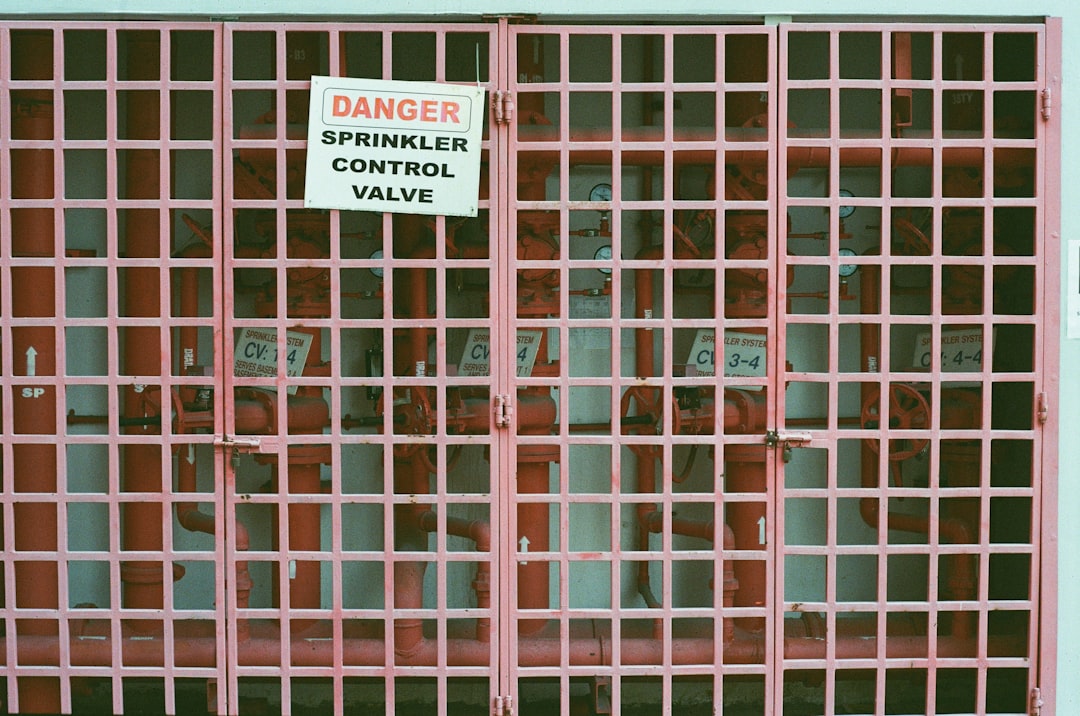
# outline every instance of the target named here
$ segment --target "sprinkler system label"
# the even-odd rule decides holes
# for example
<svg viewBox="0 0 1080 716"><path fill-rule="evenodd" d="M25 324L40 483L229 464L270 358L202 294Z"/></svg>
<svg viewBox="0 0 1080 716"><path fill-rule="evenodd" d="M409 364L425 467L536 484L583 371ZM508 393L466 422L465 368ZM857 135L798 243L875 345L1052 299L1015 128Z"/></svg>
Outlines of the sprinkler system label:
<svg viewBox="0 0 1080 716"><path fill-rule="evenodd" d="M491 338L489 329L470 329L458 368L458 375L474 377L490 375ZM516 358L516 376L527 377L531 376L542 338L542 330L518 330L515 352Z"/></svg>
<svg viewBox="0 0 1080 716"><path fill-rule="evenodd" d="M234 377L276 377L278 369L278 356L282 357L285 363L285 375L290 378L302 375L313 338L310 334L291 331L286 332L285 346L278 348L276 329L270 328L245 327L239 330L234 351ZM286 390L290 394L295 394L298 386L292 385Z"/></svg>
<svg viewBox="0 0 1080 716"><path fill-rule="evenodd" d="M725 331L723 354L725 377L765 377L767 373L767 343L765 335L761 334L732 331ZM699 329L696 334L687 363L694 366L698 376L715 376L716 341L714 329Z"/></svg>
<svg viewBox="0 0 1080 716"><path fill-rule="evenodd" d="M481 139L485 107L483 87L444 84L312 76L305 188L305 207L316 208L459 216L478 215Z"/></svg>
<svg viewBox="0 0 1080 716"><path fill-rule="evenodd" d="M943 329L941 333L940 362L933 361L932 342L932 333L922 332L916 335L916 347L913 360L915 370L928 370L938 369L943 372L978 372L983 370L983 353L984 345L982 328L977 326L961 329Z"/></svg>

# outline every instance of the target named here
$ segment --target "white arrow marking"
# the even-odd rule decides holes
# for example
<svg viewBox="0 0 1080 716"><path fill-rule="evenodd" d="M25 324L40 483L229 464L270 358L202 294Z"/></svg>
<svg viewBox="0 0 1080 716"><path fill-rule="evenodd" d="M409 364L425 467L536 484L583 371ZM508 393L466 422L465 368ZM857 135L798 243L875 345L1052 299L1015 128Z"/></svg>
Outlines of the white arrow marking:
<svg viewBox="0 0 1080 716"><path fill-rule="evenodd" d="M763 515L758 521L759 531L759 545L766 545L766 519Z"/></svg>
<svg viewBox="0 0 1080 716"><path fill-rule="evenodd" d="M519 542L519 552L527 554L528 552L528 547L530 542L527 536L522 536ZM528 562L524 560L520 560L519 564L523 565Z"/></svg>
<svg viewBox="0 0 1080 716"><path fill-rule="evenodd" d="M32 346L26 350L26 376L36 376L36 358L37 352L35 348Z"/></svg>

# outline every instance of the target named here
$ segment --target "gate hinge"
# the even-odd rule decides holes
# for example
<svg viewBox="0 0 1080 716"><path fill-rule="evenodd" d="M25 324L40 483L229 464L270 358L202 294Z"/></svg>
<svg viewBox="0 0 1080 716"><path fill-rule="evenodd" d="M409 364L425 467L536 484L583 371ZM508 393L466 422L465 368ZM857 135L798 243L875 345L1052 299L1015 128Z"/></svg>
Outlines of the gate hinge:
<svg viewBox="0 0 1080 716"><path fill-rule="evenodd" d="M494 124L512 124L515 108L513 95L510 91L504 90L494 90L491 95L491 102L494 115Z"/></svg>
<svg viewBox="0 0 1080 716"><path fill-rule="evenodd" d="M1031 691L1029 705L1029 712L1030 716L1041 716L1043 703L1044 703L1041 697L1041 689L1038 687L1034 687Z"/></svg>
<svg viewBox="0 0 1080 716"><path fill-rule="evenodd" d="M1052 114L1052 96L1051 89L1049 87L1042 89L1041 98L1041 111L1044 121L1050 121Z"/></svg>
<svg viewBox="0 0 1080 716"><path fill-rule="evenodd" d="M1049 399L1045 392L1040 392L1038 396L1037 407L1037 418L1040 424L1044 424L1048 421Z"/></svg>
<svg viewBox="0 0 1080 716"><path fill-rule="evenodd" d="M493 712L494 716L514 716L513 701L513 697L509 696L497 696L494 700L494 705Z"/></svg>
<svg viewBox="0 0 1080 716"><path fill-rule="evenodd" d="M509 427L513 414L513 407L510 395L500 394L494 395L493 414L493 419L495 427Z"/></svg>

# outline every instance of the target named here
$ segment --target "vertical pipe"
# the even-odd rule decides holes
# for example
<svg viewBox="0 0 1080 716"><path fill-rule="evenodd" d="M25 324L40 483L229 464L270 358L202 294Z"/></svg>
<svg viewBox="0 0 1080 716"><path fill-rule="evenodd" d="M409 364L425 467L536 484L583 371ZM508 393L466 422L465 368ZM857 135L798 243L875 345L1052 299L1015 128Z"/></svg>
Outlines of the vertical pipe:
<svg viewBox="0 0 1080 716"><path fill-rule="evenodd" d="M418 560L394 562L394 610L420 609L423 605L423 585L426 563ZM427 509L427 505L394 505L394 548L398 551L427 551L428 537L421 527L420 518ZM424 460L414 453L411 457L394 458L394 494L429 494L429 472ZM428 300L427 269L408 269L406 272L409 298L408 315L410 319L429 319ZM422 620L413 618L399 618L394 621L394 647L396 653L406 655L414 653L423 641ZM395 365L395 373L400 369L411 375L419 363L427 363L428 353L427 328L413 328L408 331L406 350L407 360L405 366ZM419 241L411 239L406 243L415 249ZM417 255L428 257L424 249L416 249ZM409 390L429 390L425 387L414 387Z"/></svg>
<svg viewBox="0 0 1080 716"><path fill-rule="evenodd" d="M185 267L179 270L180 296L179 315L183 317L197 317L199 300L198 279L199 268ZM177 520L186 530L216 535L216 522L214 516L199 511L195 502L177 502L176 507ZM194 493L197 489L197 473L193 456L181 454L178 459L177 488L180 493ZM179 353L182 362L190 354L192 365L199 366L198 327L186 324L179 329ZM237 592L237 607L243 609L249 607L252 584L247 560L236 562L235 588ZM244 524L236 519L234 542L237 551L246 551L251 547L248 533ZM201 246L195 250L186 252L188 257L212 255L212 251ZM192 444L188 449L195 450Z"/></svg>
<svg viewBox="0 0 1080 716"><path fill-rule="evenodd" d="M122 549L158 552L163 549L163 506L159 501L141 499L123 503ZM164 594L164 570L161 560L126 561L122 566L124 606L134 609L162 609ZM157 326L129 326L124 329L123 352L123 372L140 380L151 379L161 375L161 328ZM145 444L126 444L123 452L122 491L126 493L160 493L162 489L161 446ZM124 317L160 318L160 276L158 267L126 267L124 275ZM161 259L160 209L152 208L127 209L125 225L126 257L132 259ZM126 197L135 200L163 200L159 169L161 158L158 150L128 150L126 157ZM141 90L129 92L126 116L127 138L134 140L157 140L161 138L159 91ZM127 32L127 73L132 80L158 81L160 73L160 40L157 31ZM141 418L144 408L141 393L129 385L123 393L123 416ZM155 434L161 432L158 426L127 427L128 434Z"/></svg>
<svg viewBox="0 0 1080 716"><path fill-rule="evenodd" d="M545 609L549 607L550 573L549 562L545 559L519 561L518 567L518 610ZM517 495L545 494L549 492L550 459L542 453L549 449L545 446L518 446L517 477ZM528 539L528 552L546 552L550 549L549 504L544 502L519 502L517 508L518 534L513 537L519 541ZM517 623L520 635L535 634L547 624L546 618L536 619L519 619ZM549 434L550 426L542 431L522 428L521 434ZM531 452L540 453L533 458Z"/></svg>
<svg viewBox="0 0 1080 716"><path fill-rule="evenodd" d="M55 271L53 267L16 267L11 270L12 316L18 318L55 319ZM40 442L13 445L14 492L19 493L57 493L57 455L53 437ZM44 258L55 257L54 209L49 208L13 209L11 213L11 257ZM51 501L19 501L13 507L16 551L55 552L58 548L56 504ZM53 325L12 328L13 373L27 375L56 376L56 334ZM53 149L11 150L11 190L13 199L54 199ZM52 561L15 561L15 607L54 610L59 608L58 565ZM14 433L56 436L56 385L44 385L14 391L12 403ZM12 140L53 140L53 98L51 90L26 90L12 93ZM46 31L12 32L12 79L47 80L53 79L52 34ZM52 677L19 677L20 709L28 713L60 712L59 681ZM57 622L50 620L19 620L18 635L58 636Z"/></svg>
<svg viewBox="0 0 1080 716"><path fill-rule="evenodd" d="M394 610L410 610L421 609L423 605L423 585L426 563L418 560L394 562ZM427 505L419 504L394 505L394 548L398 551L427 551L428 537L421 527L421 517L427 510ZM394 494L427 494L429 490L429 475L427 467L420 458L395 460ZM423 641L422 620L413 618L399 618L394 621L394 648L396 653L406 655L413 654Z"/></svg>
<svg viewBox="0 0 1080 716"><path fill-rule="evenodd" d="M765 447L754 445L729 445L724 448L725 472L725 491L729 493L748 493L761 494L762 502L730 502L727 506L727 521L734 534L735 549L742 551L757 551L766 549L761 535L766 513L765 495L767 488L767 480ZM736 560L734 564L734 573L738 583L738 590L735 595L734 605L738 607L762 607L766 604L767 582L764 562L755 560ZM749 618L739 621L740 625L751 631L761 631L766 626L763 618Z"/></svg>

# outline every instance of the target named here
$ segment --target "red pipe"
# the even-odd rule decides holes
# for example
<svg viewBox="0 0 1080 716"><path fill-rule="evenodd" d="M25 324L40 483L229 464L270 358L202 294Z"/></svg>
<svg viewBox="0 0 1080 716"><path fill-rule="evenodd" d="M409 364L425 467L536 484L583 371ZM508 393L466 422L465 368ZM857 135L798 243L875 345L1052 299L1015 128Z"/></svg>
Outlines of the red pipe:
<svg viewBox="0 0 1080 716"><path fill-rule="evenodd" d="M699 132L683 129L674 137L674 142L701 142L701 148L680 147L671 159L666 159L663 148L633 149L632 143L664 143L663 128L645 128L636 130L622 129L623 152L621 161L624 166L661 166L667 161L674 161L675 166L692 165L715 165L715 152L712 148L712 130ZM868 146L840 148L841 165L847 167L882 167L884 160L879 135L860 135L845 132L843 138L867 140ZM829 166L829 147L788 146L787 153L789 173L805 168L825 168ZM933 162L933 149L928 146L902 146L892 147L890 161L891 167L930 166ZM983 167L984 151L981 147L951 147L941 154L944 167ZM611 163L611 148L581 148L573 145L568 152L571 165L607 165ZM994 165L1032 168L1033 156L1027 149L994 148ZM724 154L726 165L757 167L766 165L768 152L764 150L730 150ZM542 125L519 125L519 141L541 143L559 141L558 128ZM749 142L764 143L768 141L767 128L727 128L724 140L730 143ZM526 160L532 162L559 162L560 151L556 149L534 149L530 147L519 150ZM611 143L610 130L575 130L574 143ZM834 138L828 130L810 130L798 134L793 140ZM869 146L873 140L877 140L880 146ZM906 138L917 138L907 131Z"/></svg>
<svg viewBox="0 0 1080 716"><path fill-rule="evenodd" d="M836 659L877 659L876 620L851 619L832 640L809 634L809 627L801 620L784 620L783 658L825 660L829 642L834 643ZM339 641L315 637L290 639L289 663L297 667L332 667L340 663L349 666L386 666L386 650L381 638L347 636ZM623 637L619 645L621 665L660 665L669 662L675 665L701 665L714 663L715 647L712 637L672 637L669 657L665 657L665 641L649 638ZM936 639L934 654L929 653L929 637L911 632L922 627L914 624L890 625L885 644L886 659L970 658L976 653L976 640L943 635ZM214 634L177 622L175 666L183 668L214 668L219 645ZM111 634L106 623L97 623L70 637L69 647L72 666L111 666L113 662ZM255 623L252 637L237 643L238 662L246 666L280 666L282 648L273 627ZM568 639L569 663L573 666L612 666L613 642L608 635L574 634ZM563 642L558 639L524 637L518 642L518 664L523 667L558 666L562 661ZM163 640L129 633L122 638L122 651L125 666L164 667ZM720 648L724 664L763 664L765 656L764 636L741 633ZM490 644L475 639L447 638L446 663L450 666L483 666L491 663ZM20 664L59 665L59 646L57 637L19 636L16 650ZM395 652L395 666L434 666L439 664L439 645L435 639L423 639L410 654ZM987 640L988 657L1015 656L1025 652L1026 644L1023 638L992 635ZM0 647L0 666L7 665L7 649Z"/></svg>
<svg viewBox="0 0 1080 716"><path fill-rule="evenodd" d="M730 445L724 448L726 492L761 493L761 502L732 502L727 505L728 522L734 534L734 548L738 550L762 550L760 533L765 515L767 480L764 446ZM764 432L766 416L763 406L763 395L728 388L724 393L722 425L726 434ZM734 578L738 585L733 604L743 607L762 607L766 603L767 587L764 562L737 559L734 564ZM652 330L640 328L635 331L636 373L647 377L656 375ZM638 319L653 316L654 283L651 270L637 270L635 274L635 301ZM643 449L638 456L638 491L647 495L656 491L656 464L654 453ZM677 422L705 434L713 432L715 421L715 405L704 399L695 415L685 419L680 416ZM655 503L641 503L638 507L639 539L638 550L648 550L649 523L656 511ZM649 606L660 606L651 591L648 563L643 561L638 565L638 589ZM642 249L635 258L643 260L657 260L663 258L663 247L654 245ZM740 619L741 625L754 632L764 628L764 618ZM661 413L668 407L656 406Z"/></svg>
<svg viewBox="0 0 1080 716"><path fill-rule="evenodd" d="M16 551L57 552L58 516L54 496L57 491L57 447L53 436L36 443L18 443L13 446L14 493L44 493L43 501L17 500L13 506ZM48 265L11 268L12 316L18 318L50 319L43 326L12 327L13 373L56 377L55 269ZM11 191L13 199L54 199L54 152L50 149L11 149ZM11 257L55 258L54 209L48 208L11 209ZM12 390L13 433L48 436L57 435L57 395L55 386L49 384ZM15 607L51 610L59 609L59 587L57 562L49 561L15 561ZM52 140L54 119L52 90L26 90L12 93L12 140ZM21 31L12 33L11 78L21 80L47 80L53 77L53 48L51 31ZM47 713L60 711L59 679L51 677L18 676L20 708L27 713ZM56 638L59 630L55 620L35 619L17 621L18 637Z"/></svg>
<svg viewBox="0 0 1080 716"><path fill-rule="evenodd" d="M398 551L422 552L428 549L428 536L421 525L424 514L429 510L428 505L417 503L394 505L394 548ZM393 565L394 575L393 593L395 610L418 610L423 608L423 585L426 563L422 561L395 561ZM394 493L400 495L425 495L430 493L428 467L415 457L411 459L394 460ZM423 642L422 620L410 617L394 619L394 649L396 653L406 656L414 654Z"/></svg>
<svg viewBox="0 0 1080 716"><path fill-rule="evenodd" d="M558 453L545 446L519 446L516 483L518 494L546 494L549 490L549 464L558 458ZM556 409L547 389L532 390L524 389L518 392L517 418L518 432L523 435L548 435L556 422ZM518 608L522 610L546 609L549 605L550 574L548 561L543 560L526 560L518 565ZM528 540L528 551L547 552L550 546L549 523L549 504L522 502L518 506L518 532L514 541ZM415 589L422 584L423 564L395 563L395 604L408 603L414 606L402 608L419 608L419 594L405 595L401 591ZM408 269L409 307L409 319L429 319L427 268ZM397 470L417 473L407 480L410 494L426 494L428 490L428 467L419 456L411 459L396 461ZM399 371L428 361L428 329L419 328L408 331L407 365L399 365ZM413 650L421 637L420 626L415 620L398 620L395 630L395 649ZM462 429L490 430L490 411L481 409L465 415L447 416L448 423L461 424ZM404 532L417 530L406 511L397 517L395 527L401 539L419 540L418 533L410 537ZM535 634L547 624L547 619L520 619L518 625L521 634ZM417 250L415 258L431 258L433 252L430 245Z"/></svg>
<svg viewBox="0 0 1080 716"><path fill-rule="evenodd" d="M475 543L477 552L491 554L490 527L486 521L446 516L446 534L463 537L471 540ZM489 610L491 606L490 581L490 561L477 562L477 572L472 586L476 593L478 610ZM476 641L489 644L491 636L491 619L487 617L477 618L476 631ZM427 532L436 532L438 518L435 512L428 510L421 515L420 528Z"/></svg>
<svg viewBox="0 0 1080 716"><path fill-rule="evenodd" d="M122 550L160 552L163 548L163 505L154 498L123 502ZM163 608L164 570L161 560L126 561L120 566L125 608L153 610ZM161 328L153 326L125 326L123 349L123 374L134 376L140 382L154 379L161 374ZM150 444L127 444L123 446L122 492L161 494L163 481L161 446ZM160 274L158 268L125 268L124 315L128 317L160 318ZM131 209L125 212L126 257L161 259L161 215L159 209ZM159 149L128 151L126 155L126 197L135 200L156 200L162 198ZM159 121L159 92L137 91L129 94L126 118L128 138L134 140L159 140L163 135ZM159 80L159 33L146 31L128 34L127 63L131 80ZM134 386L127 386L123 395L123 417L142 417L145 410L144 395ZM161 433L158 426L127 427L126 433L144 435ZM153 629L153 623L140 622L141 629Z"/></svg>
<svg viewBox="0 0 1080 716"><path fill-rule="evenodd" d="M958 600L974 599L977 595L976 555L956 554L949 557L951 572L947 581L950 593L946 596ZM860 292L861 311L863 315L877 315L880 311L881 267L866 265L862 269ZM863 369L870 373L878 372L880 364L880 338L875 325L865 324L859 326ZM930 518L902 513L886 511L886 529L930 535L931 527ZM960 519L943 518L938 521L939 536L944 543L967 544L974 542L973 526ZM878 470L879 457L866 440L861 445L861 487L877 490L880 486ZM870 528L878 529L881 511L879 496L860 498L860 516ZM953 615L952 636L966 639L974 631L974 613L960 612ZM863 405L877 395L878 387L865 382L861 387ZM880 398L881 410L885 410L886 401Z"/></svg>
<svg viewBox="0 0 1080 716"><path fill-rule="evenodd" d="M198 283L199 268L185 267L179 270L179 317L192 317L198 315L199 288ZM200 512L195 502L179 502L175 505L178 523L188 531L216 535L215 516ZM179 328L180 353L182 365L190 359L190 366L199 366L198 337L198 327L190 325L184 325ZM196 466L193 458L182 454L178 456L177 492L194 493L197 489L197 479ZM248 567L248 562L244 560L236 562L235 588L237 592L237 607L248 608L250 601L250 594L253 584ZM233 540L236 550L243 552L250 550L249 533L242 521L236 520ZM185 257L206 257L212 255L211 249L204 244L197 244L192 249L182 252ZM187 446L192 451L195 446Z"/></svg>
<svg viewBox="0 0 1080 716"><path fill-rule="evenodd" d="M761 495L761 501L747 502L728 502L727 507L728 521L735 536L735 550L758 551L765 549L762 536L766 511L765 497L767 490L766 457L764 446L748 445L728 445L723 448L725 464L725 493L752 493ZM754 560L736 560L734 572L740 586L735 599L735 606L761 608L766 604L767 588L767 578L764 561ZM741 626L755 632L763 629L766 621L762 618L750 618L738 621Z"/></svg>
<svg viewBox="0 0 1080 716"><path fill-rule="evenodd" d="M176 507L177 519L180 525L189 531L216 535L215 516L200 512L196 503L190 502L177 502ZM248 608L250 594L253 584L246 560L236 562L235 588L237 592L237 607ZM196 492L196 468L194 462L188 460L184 455L179 455L178 491L188 493ZM233 540L236 550L246 553L250 548L249 534L243 523L237 520Z"/></svg>

